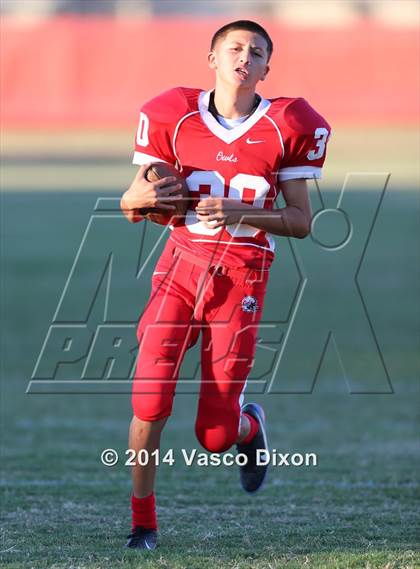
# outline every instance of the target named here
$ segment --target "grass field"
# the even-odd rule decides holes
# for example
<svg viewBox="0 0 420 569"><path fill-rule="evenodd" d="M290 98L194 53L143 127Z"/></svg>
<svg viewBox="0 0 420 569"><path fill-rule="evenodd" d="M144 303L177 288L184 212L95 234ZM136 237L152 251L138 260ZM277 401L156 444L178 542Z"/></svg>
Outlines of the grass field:
<svg viewBox="0 0 420 569"><path fill-rule="evenodd" d="M277 380L287 382L276 393L252 395L267 410L270 447L283 452L317 452L319 466L303 468L272 467L266 487L256 496L248 496L240 491L236 468L187 468L180 458L173 467L160 466L157 492L161 545L154 553L127 552L122 547L129 529L129 472L122 464L108 469L99 462L102 449L112 447L123 455L131 411L129 394L24 394L99 192L5 192L2 196L2 511L1 566L9 568L135 568L195 569L414 568L419 566L418 391L418 249L417 198L415 192L394 187L384 198L373 226L376 198L373 191L348 193L345 205L353 220L353 248L334 261L308 241L296 243L296 251L309 282L301 335L290 353L298 368L314 356L316 323L337 314L341 323L338 350L344 363L350 361L355 378L345 379L333 349L327 351L312 392L294 395L288 368L279 368ZM121 262L113 273L114 315L130 313L134 321L148 295L151 265L134 288L132 272L142 228L118 223L116 231L100 231L85 250L85 261L62 319L71 321L92 290L103 267L104 252L117 244ZM279 254L273 269L264 318L283 322L284 330L290 322L290 304L299 279L287 241L278 244ZM177 397L174 413L164 434L164 449L195 448L194 425L196 396L183 393ZM386 374L354 322L354 304L345 305L354 288L354 275L371 227L371 235L357 276L392 388L385 382ZM145 250L150 250L160 231L152 226L145 237ZM322 228L331 239L341 231L334 221ZM335 207L337 194L329 191L327 207ZM102 318L100 308L92 311L92 326ZM263 364L264 352L259 352L256 369Z"/></svg>

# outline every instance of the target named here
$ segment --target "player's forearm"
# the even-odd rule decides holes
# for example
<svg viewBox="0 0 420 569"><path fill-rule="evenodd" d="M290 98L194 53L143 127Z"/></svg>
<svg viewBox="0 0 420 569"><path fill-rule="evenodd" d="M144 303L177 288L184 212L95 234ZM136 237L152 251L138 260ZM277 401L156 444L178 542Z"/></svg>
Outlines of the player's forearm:
<svg viewBox="0 0 420 569"><path fill-rule="evenodd" d="M299 238L305 238L310 232L310 227L311 221L299 208L292 206L288 206L284 208L272 210L251 207L245 211L241 222L275 235Z"/></svg>

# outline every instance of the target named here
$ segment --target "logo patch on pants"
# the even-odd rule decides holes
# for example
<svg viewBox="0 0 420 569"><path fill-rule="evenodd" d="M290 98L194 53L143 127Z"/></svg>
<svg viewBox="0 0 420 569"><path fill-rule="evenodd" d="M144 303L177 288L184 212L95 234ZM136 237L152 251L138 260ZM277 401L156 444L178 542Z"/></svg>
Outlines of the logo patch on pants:
<svg viewBox="0 0 420 569"><path fill-rule="evenodd" d="M258 309L258 305L257 300L255 297L251 296L245 296L242 301L242 310L245 312L253 312L255 313Z"/></svg>

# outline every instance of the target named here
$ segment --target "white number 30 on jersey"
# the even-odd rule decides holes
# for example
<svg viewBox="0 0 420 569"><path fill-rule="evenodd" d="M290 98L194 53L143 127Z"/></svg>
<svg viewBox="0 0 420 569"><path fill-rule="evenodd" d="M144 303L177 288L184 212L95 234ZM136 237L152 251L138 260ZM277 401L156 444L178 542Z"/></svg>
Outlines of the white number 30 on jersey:
<svg viewBox="0 0 420 569"><path fill-rule="evenodd" d="M192 193L200 199L203 199L210 196L215 197L224 197L225 193L225 184L229 183L227 197L231 199L235 199L239 201L243 200L245 192L249 193L247 203L256 207L263 208L266 197L270 187L269 183L264 177L240 173L237 174L229 180L225 180L223 176L217 171L193 171L186 179L189 188ZM188 210L185 221L186 228L192 233L204 235L215 235L221 231L222 227L214 228L203 222L197 220L196 212L192 210ZM225 226L225 230L234 237L250 237L255 235L259 230L246 224L233 224Z"/></svg>
<svg viewBox="0 0 420 569"><path fill-rule="evenodd" d="M307 155L308 160L315 160L320 158L324 155L327 139L328 141L329 131L324 127L320 127L315 130L314 137L317 141L316 145L316 149L310 151Z"/></svg>

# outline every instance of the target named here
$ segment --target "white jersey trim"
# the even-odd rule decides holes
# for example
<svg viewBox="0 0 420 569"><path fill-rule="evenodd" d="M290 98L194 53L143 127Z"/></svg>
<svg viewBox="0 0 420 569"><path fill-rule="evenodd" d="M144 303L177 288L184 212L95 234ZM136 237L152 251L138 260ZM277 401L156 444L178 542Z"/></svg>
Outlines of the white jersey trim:
<svg viewBox="0 0 420 569"><path fill-rule="evenodd" d="M167 163L167 162L155 156L154 156L136 151L134 154L133 158L132 163L140 166L151 162L163 162Z"/></svg>
<svg viewBox="0 0 420 569"><path fill-rule="evenodd" d="M181 126L182 122L191 116L196 115L194 114L199 114L199 111L193 111L183 116L178 122L175 129L172 142L172 148L174 156L175 156L178 163L179 164L181 163L177 154L176 149L176 140L180 126Z"/></svg>
<svg viewBox="0 0 420 569"><path fill-rule="evenodd" d="M214 243L221 244L225 244L237 246L251 246L265 250L273 252L273 249L269 247L264 247L253 243L245 242L236 243L231 241L225 242L224 241L201 239L189 239L189 241L194 242L206 242L216 244Z"/></svg>
<svg viewBox="0 0 420 569"><path fill-rule="evenodd" d="M270 121L273 125L278 135L282 152L281 160L282 158L282 161L285 155L285 151L283 139L281 132L278 126L272 118L266 115L265 114L265 118Z"/></svg>
<svg viewBox="0 0 420 569"><path fill-rule="evenodd" d="M266 237L270 247L270 250L274 252L275 248L275 241L270 233L266 233Z"/></svg>
<svg viewBox="0 0 420 569"><path fill-rule="evenodd" d="M309 179L317 179L321 178L322 174L322 168L318 167L308 166L298 166L294 167L287 167L279 170L278 175L278 181L285 181L295 179L302 179L300 178Z"/></svg>
<svg viewBox="0 0 420 569"><path fill-rule="evenodd" d="M211 132L214 135L228 144L230 144L238 139L251 129L266 113L271 105L271 102L261 97L261 100L256 110L243 122L237 126L231 129L227 129L220 124L212 114L208 110L211 91L209 91L200 93L198 101L199 110L202 120Z"/></svg>

